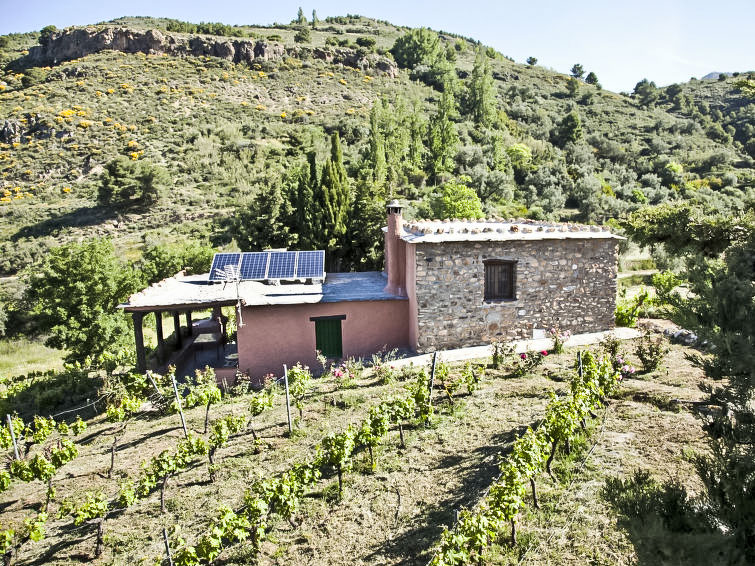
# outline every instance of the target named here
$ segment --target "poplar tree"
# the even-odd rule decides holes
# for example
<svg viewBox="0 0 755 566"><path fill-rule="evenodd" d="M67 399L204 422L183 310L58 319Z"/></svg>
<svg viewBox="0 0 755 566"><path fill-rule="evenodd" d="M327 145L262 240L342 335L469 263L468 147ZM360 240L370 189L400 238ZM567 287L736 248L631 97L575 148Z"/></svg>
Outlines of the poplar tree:
<svg viewBox="0 0 755 566"><path fill-rule="evenodd" d="M455 124L452 120L456 110L454 97L450 89L444 89L439 101L437 111L430 120L428 136L429 160L429 169L436 183L442 174L453 171L455 153L459 140Z"/></svg>
<svg viewBox="0 0 755 566"><path fill-rule="evenodd" d="M368 162L370 167L372 179L376 185L383 186L386 180L387 172L385 138L381 126L381 104L378 100L373 106L370 116L370 130Z"/></svg>
<svg viewBox="0 0 755 566"><path fill-rule="evenodd" d="M495 90L488 60L481 48L477 52L473 69L467 87L465 101L466 112L473 120L477 125L488 126L492 123L495 117L496 104L495 95Z"/></svg>

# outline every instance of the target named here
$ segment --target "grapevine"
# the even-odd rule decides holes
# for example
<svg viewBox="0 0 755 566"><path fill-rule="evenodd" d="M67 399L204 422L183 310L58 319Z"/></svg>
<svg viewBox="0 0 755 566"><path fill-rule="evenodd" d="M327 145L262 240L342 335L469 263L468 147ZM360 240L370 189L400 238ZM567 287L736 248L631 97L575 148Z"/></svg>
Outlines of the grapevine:
<svg viewBox="0 0 755 566"><path fill-rule="evenodd" d="M463 510L454 530L445 529L431 561L430 566L449 566L467 563L474 560L482 563L483 552L497 537L504 522L510 522L512 546L516 541L516 519L524 504L525 485L528 481L532 489L533 505L538 508L535 478L543 469L543 464L552 477L550 466L558 444L563 441L568 451L569 441L575 434L582 419L593 409L602 405L604 396L618 384L619 376L607 358L597 359L591 354L586 354L582 359L582 371L571 380L570 396L559 398L553 396L548 404L543 422L537 430L529 429L515 441L511 455L500 464L501 475L491 487L484 503L475 511Z"/></svg>

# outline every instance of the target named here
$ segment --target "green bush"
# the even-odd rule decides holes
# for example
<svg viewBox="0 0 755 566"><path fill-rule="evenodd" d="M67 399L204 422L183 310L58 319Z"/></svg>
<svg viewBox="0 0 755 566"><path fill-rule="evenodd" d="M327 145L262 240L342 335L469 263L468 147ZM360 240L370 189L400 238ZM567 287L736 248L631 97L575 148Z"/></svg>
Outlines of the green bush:
<svg viewBox="0 0 755 566"><path fill-rule="evenodd" d="M652 337L646 334L640 340L635 349L635 353L642 363L645 372L650 372L655 370L659 367L670 350L667 340L662 336Z"/></svg>
<svg viewBox="0 0 755 566"><path fill-rule="evenodd" d="M142 206L155 204L163 195L165 188L170 180L166 170L145 160L135 160L124 156L120 156L107 164L105 171L101 174L98 196L99 203L106 206L131 206L138 205Z"/></svg>

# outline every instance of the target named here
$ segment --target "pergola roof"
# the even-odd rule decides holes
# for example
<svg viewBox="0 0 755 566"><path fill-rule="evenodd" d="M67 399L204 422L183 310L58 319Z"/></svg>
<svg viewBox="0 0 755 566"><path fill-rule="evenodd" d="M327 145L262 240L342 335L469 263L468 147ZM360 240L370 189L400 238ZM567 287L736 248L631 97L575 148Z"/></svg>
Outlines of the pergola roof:
<svg viewBox="0 0 755 566"><path fill-rule="evenodd" d="M328 303L346 301L403 300L407 298L384 292L387 278L380 272L340 273L328 274L323 283L293 283L272 284L256 281L247 281L219 283L209 283L207 274L185 275L181 272L130 296L128 302L118 306L126 311L157 311L190 310L232 305L238 302L245 306Z"/></svg>

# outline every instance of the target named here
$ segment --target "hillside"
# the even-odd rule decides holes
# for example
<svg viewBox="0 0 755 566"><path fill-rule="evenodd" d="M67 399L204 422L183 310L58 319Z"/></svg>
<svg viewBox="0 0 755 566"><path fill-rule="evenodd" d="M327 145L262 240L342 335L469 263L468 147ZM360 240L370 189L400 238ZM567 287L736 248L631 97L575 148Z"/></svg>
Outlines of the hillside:
<svg viewBox="0 0 755 566"><path fill-rule="evenodd" d="M0 85L0 165L3 175L0 195L0 272L11 275L31 262L48 247L84 236L110 236L127 258L137 258L145 242L190 239L226 246L231 240L227 221L240 208L260 206L254 197L290 183L289 172L304 164L308 150L325 157L329 133L339 131L352 192L370 165L371 110L382 99L384 111L377 119L385 142L388 171L384 191L414 201L417 214L432 214L426 203L441 180L465 174L481 196L488 214L550 216L603 222L645 202L655 203L677 198L702 200L731 211L741 208L754 183L753 105L733 87L735 79L693 82L632 97L609 92L580 81L572 95L567 88L569 78L541 67L515 63L490 49L485 52L496 105L496 118L480 129L465 108L465 92L474 68L476 44L471 40L440 33L444 64L398 69L388 51L407 30L366 18L348 17L321 22L297 43L298 26L222 28L230 37L169 30L192 29L170 20L131 18L63 32L47 32L41 49L36 34L9 35L0 56L6 70ZM103 169L118 155L167 171L163 194L148 206L109 205L96 198ZM438 175L429 163L428 127L443 96L435 86L439 71L456 80L458 112L451 112L459 140L452 148L452 162ZM159 54L105 50L65 61L75 54L66 38L98 35L152 37L140 46ZM394 154L405 150L401 131L411 115L418 119L421 158L413 163ZM582 127L569 142L560 125L574 111ZM530 155L523 164L510 149L522 143ZM117 41L108 45L135 51L135 45ZM260 56L242 58L239 53L253 51L260 45Z"/></svg>

